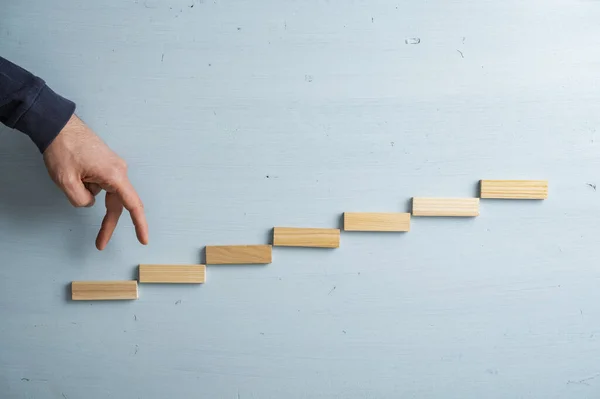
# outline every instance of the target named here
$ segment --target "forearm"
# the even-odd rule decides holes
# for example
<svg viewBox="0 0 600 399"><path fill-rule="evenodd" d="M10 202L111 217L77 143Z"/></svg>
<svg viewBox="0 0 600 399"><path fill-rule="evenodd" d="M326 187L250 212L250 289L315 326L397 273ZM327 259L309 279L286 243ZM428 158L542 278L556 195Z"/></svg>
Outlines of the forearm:
<svg viewBox="0 0 600 399"><path fill-rule="evenodd" d="M43 80L3 58L0 56L0 122L10 127L27 134L37 146L42 154L67 123L75 110L75 104L52 91Z"/></svg>

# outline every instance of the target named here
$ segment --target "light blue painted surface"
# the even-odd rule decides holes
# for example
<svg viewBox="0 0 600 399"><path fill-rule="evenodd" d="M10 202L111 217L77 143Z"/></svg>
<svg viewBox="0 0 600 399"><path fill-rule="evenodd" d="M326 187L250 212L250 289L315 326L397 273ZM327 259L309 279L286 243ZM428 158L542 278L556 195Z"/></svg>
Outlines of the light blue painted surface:
<svg viewBox="0 0 600 399"><path fill-rule="evenodd" d="M600 395L600 267L598 263L599 193L585 183L600 184L600 87L600 2L571 0L487 1L204 1L113 0L100 2L23 0L2 2L0 18L0 53L45 78L55 90L77 101L79 115L130 164L131 177L147 207L152 239L148 247L137 246L130 221L124 220L106 252L96 252L93 242L103 209L73 210L47 177L40 158L26 136L0 130L0 396L4 398L518 398L588 398ZM137 263L197 263L203 245L264 243L273 225L335 227L343 211L404 211L411 196L472 196L480 178L549 178L550 197L545 203L484 201L479 218L466 220L415 219L408 235L343 234L339 250L275 249L272 265L253 267L209 267L208 282L202 287L140 286L139 301L114 303L72 303L66 299L70 280L132 279ZM405 44L406 38L421 38L418 45Z"/></svg>

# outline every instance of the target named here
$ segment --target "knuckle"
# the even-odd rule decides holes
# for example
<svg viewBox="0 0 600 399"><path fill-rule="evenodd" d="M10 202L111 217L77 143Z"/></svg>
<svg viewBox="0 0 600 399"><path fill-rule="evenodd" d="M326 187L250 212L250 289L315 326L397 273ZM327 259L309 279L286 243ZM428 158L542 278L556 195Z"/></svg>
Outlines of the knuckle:
<svg viewBox="0 0 600 399"><path fill-rule="evenodd" d="M81 192L76 191L74 192L67 192L67 197L68 197L71 204L75 207L88 207L93 205L95 201L93 196L89 197L85 195Z"/></svg>
<svg viewBox="0 0 600 399"><path fill-rule="evenodd" d="M116 163L117 168L122 171L125 172L127 171L128 167L127 163L122 159L119 158L117 162Z"/></svg>
<svg viewBox="0 0 600 399"><path fill-rule="evenodd" d="M124 171L117 166L113 166L110 170L109 168L108 174L110 181L114 183L119 183L124 179L125 175Z"/></svg>
<svg viewBox="0 0 600 399"><path fill-rule="evenodd" d="M68 188L72 187L76 184L77 180L77 179L74 175L66 173L64 173L58 175L58 181L61 186Z"/></svg>
<svg viewBox="0 0 600 399"><path fill-rule="evenodd" d="M86 207L90 205L91 205L91 201L87 200L89 199L79 198L74 198L72 201L73 206L78 207Z"/></svg>

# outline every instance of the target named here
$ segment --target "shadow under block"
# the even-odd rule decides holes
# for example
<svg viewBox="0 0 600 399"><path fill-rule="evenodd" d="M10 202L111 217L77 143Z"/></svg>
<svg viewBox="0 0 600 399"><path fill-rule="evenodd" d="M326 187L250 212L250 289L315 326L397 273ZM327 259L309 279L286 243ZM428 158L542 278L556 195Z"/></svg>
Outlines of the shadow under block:
<svg viewBox="0 0 600 399"><path fill-rule="evenodd" d="M129 300L138 299L138 285L136 280L130 280L128 281L73 281L71 285L72 295L72 300Z"/></svg>
<svg viewBox="0 0 600 399"><path fill-rule="evenodd" d="M170 283L193 284L205 283L206 275L206 269L205 265L157 265L139 264L139 283Z"/></svg>
<svg viewBox="0 0 600 399"><path fill-rule="evenodd" d="M539 199L543 200L548 198L548 180L481 180L480 191L480 197L490 199Z"/></svg>
<svg viewBox="0 0 600 399"><path fill-rule="evenodd" d="M415 197L413 200L412 212L413 216L432 216L455 217L474 217L479 215L479 198L421 198Z"/></svg>
<svg viewBox="0 0 600 399"><path fill-rule="evenodd" d="M305 247L338 248L340 243L340 229L312 228L299 228L275 227L273 234L273 246L280 246Z"/></svg>
<svg viewBox="0 0 600 399"><path fill-rule="evenodd" d="M215 265L220 264L267 264L272 262L272 245L232 245L230 246L206 246L206 263Z"/></svg>
<svg viewBox="0 0 600 399"><path fill-rule="evenodd" d="M344 212L344 231L361 231L384 232L408 232L410 229L410 213L354 213Z"/></svg>

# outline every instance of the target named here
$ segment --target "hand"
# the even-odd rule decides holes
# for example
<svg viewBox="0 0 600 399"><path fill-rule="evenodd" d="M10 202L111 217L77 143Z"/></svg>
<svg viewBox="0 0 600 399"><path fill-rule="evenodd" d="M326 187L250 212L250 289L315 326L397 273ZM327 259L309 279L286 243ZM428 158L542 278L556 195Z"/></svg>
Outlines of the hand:
<svg viewBox="0 0 600 399"><path fill-rule="evenodd" d="M144 212L143 204L128 178L126 163L117 155L90 129L77 116L73 115L67 124L42 155L51 178L66 195L73 206L78 207L89 207L94 204L96 195L102 190L106 191L105 203L106 207L106 215L103 220L102 225L96 240L96 247L100 250L104 249L112 236L124 207L128 210L134 223L138 240L145 246L148 242L148 227Z"/></svg>

